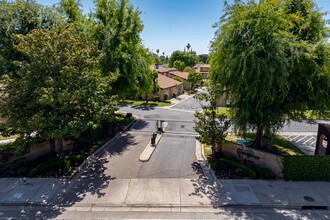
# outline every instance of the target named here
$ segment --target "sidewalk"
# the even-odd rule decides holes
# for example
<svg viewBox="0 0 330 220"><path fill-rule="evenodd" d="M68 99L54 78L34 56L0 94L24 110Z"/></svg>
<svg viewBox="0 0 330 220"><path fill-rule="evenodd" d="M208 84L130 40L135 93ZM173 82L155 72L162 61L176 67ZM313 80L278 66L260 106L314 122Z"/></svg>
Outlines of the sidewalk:
<svg viewBox="0 0 330 220"><path fill-rule="evenodd" d="M86 207L87 210L94 206L103 207L162 207L170 209L174 207L194 207L198 208L236 206L245 206L275 208L302 209L303 207L330 208L330 182L290 182L278 180L267 181L265 180L223 180L216 183L206 179L193 180L185 179L157 178L159 179L116 179L110 182L106 188L102 190L102 194L86 192L81 200L71 204L66 204L72 207ZM35 178L28 178L26 185L20 178L2 178L0 181L0 206L37 205L45 205L49 204L62 206L61 201L65 201L57 197L70 197L71 188L64 189L63 181L59 179Z"/></svg>

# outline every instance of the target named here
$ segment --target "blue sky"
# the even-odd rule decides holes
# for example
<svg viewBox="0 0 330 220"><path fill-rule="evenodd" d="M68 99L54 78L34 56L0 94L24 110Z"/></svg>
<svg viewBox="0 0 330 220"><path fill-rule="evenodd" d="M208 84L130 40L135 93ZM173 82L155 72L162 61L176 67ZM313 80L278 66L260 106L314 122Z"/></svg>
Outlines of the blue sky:
<svg viewBox="0 0 330 220"><path fill-rule="evenodd" d="M144 13L140 14L144 24L144 29L141 35L144 45L154 51L159 48L160 53L165 52L165 54L170 56L171 53L176 50L183 50L187 43L191 44L193 50L197 52L197 54L208 53L209 49L209 44L213 37L215 29L211 26L217 22L222 14L223 4L224 0L130 0L134 6L139 8ZM83 6L84 13L87 13L94 7L93 0L82 0L81 2ZM330 0L316 0L317 5L324 9L321 11L330 11ZM52 5L59 2L59 0L37 0L40 4ZM326 19L330 19L330 13L326 17Z"/></svg>

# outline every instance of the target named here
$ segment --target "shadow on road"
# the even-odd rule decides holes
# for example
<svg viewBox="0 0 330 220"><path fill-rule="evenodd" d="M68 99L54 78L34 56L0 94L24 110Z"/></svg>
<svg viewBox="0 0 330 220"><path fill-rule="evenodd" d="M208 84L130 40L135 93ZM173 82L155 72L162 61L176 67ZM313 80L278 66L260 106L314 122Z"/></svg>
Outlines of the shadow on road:
<svg viewBox="0 0 330 220"><path fill-rule="evenodd" d="M144 104L138 105L127 103L119 103L118 106L120 108L125 107L129 107L129 106L134 109L145 111L150 111L155 109L156 105L154 106L152 105L148 105Z"/></svg>
<svg viewBox="0 0 330 220"><path fill-rule="evenodd" d="M217 182L212 179L206 178L202 169L199 163L195 162L191 164L191 165L193 169L196 173L198 175L198 179L192 180L191 181L196 190L192 193L188 195L191 196L196 196L202 198L207 198L210 202L213 207L217 207L222 203L224 195L222 195L222 199L221 197L221 193L223 194L223 191L217 183Z"/></svg>
<svg viewBox="0 0 330 220"><path fill-rule="evenodd" d="M123 154L129 146L136 145L134 138L131 134L127 133L123 133L120 137L109 142L101 156L95 156L90 160L82 171L75 176L72 180L68 181L64 187L57 193L52 200L51 204L45 208L46 211L40 213L36 216L41 219L51 219L57 217L68 208L80 202L80 205L84 206L84 203L88 203L89 196L100 198L105 196L105 190L109 185L112 180L116 179L115 177L106 174L106 170L108 170L107 164L112 156L119 155ZM110 154L110 158L105 156ZM31 212L30 215L34 215Z"/></svg>

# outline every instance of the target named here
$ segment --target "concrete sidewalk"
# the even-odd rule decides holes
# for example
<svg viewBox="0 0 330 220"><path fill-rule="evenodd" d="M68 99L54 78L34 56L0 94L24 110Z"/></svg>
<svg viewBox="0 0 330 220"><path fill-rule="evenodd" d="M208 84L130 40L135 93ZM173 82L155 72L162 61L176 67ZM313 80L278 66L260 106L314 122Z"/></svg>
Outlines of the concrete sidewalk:
<svg viewBox="0 0 330 220"><path fill-rule="evenodd" d="M25 185L20 178L2 178L0 181L0 206L19 205L26 205L30 204L37 205L51 205L78 207L86 207L81 209L89 209L94 206L103 207L162 207L166 208L181 207L194 207L198 208L236 206L268 207L281 208L300 209L304 207L329 208L330 204L330 182L290 182L278 180L225 180L214 182L204 178L196 180L188 179L165 178L149 179L117 179L111 180L107 186L100 191L103 193L94 193L86 191L78 193L73 189L75 182L70 183L65 186L62 180L58 179L36 178L28 178ZM72 202L69 204L64 202L68 200ZM80 199L72 200L73 197Z"/></svg>

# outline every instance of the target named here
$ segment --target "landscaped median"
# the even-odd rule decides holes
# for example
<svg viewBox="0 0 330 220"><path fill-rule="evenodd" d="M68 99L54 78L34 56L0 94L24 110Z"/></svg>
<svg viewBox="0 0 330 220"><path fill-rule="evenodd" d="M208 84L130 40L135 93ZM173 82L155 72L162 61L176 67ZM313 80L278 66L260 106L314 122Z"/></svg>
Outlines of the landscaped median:
<svg viewBox="0 0 330 220"><path fill-rule="evenodd" d="M270 138L264 138L265 147L261 150L247 147L243 144L240 144L235 141L240 141L249 142L253 140L256 134L250 133L242 135L233 133L226 138L226 142L222 148L222 152L216 154L216 158L211 158L211 146L204 145L204 152L212 169L213 169L217 177L223 179L246 178L253 178L251 179L259 178L266 179L279 178L283 178L282 167L283 156L290 155L304 155L304 153L297 148L291 143L279 135L274 135Z"/></svg>
<svg viewBox="0 0 330 220"><path fill-rule="evenodd" d="M155 149L159 142L162 137L162 133L158 133L160 134L154 134L156 135L155 144L152 144L151 141L150 141L142 153L139 159L142 162L148 162L151 157ZM163 122L162 125L162 130L164 133L166 129L168 125L168 123L167 122Z"/></svg>

